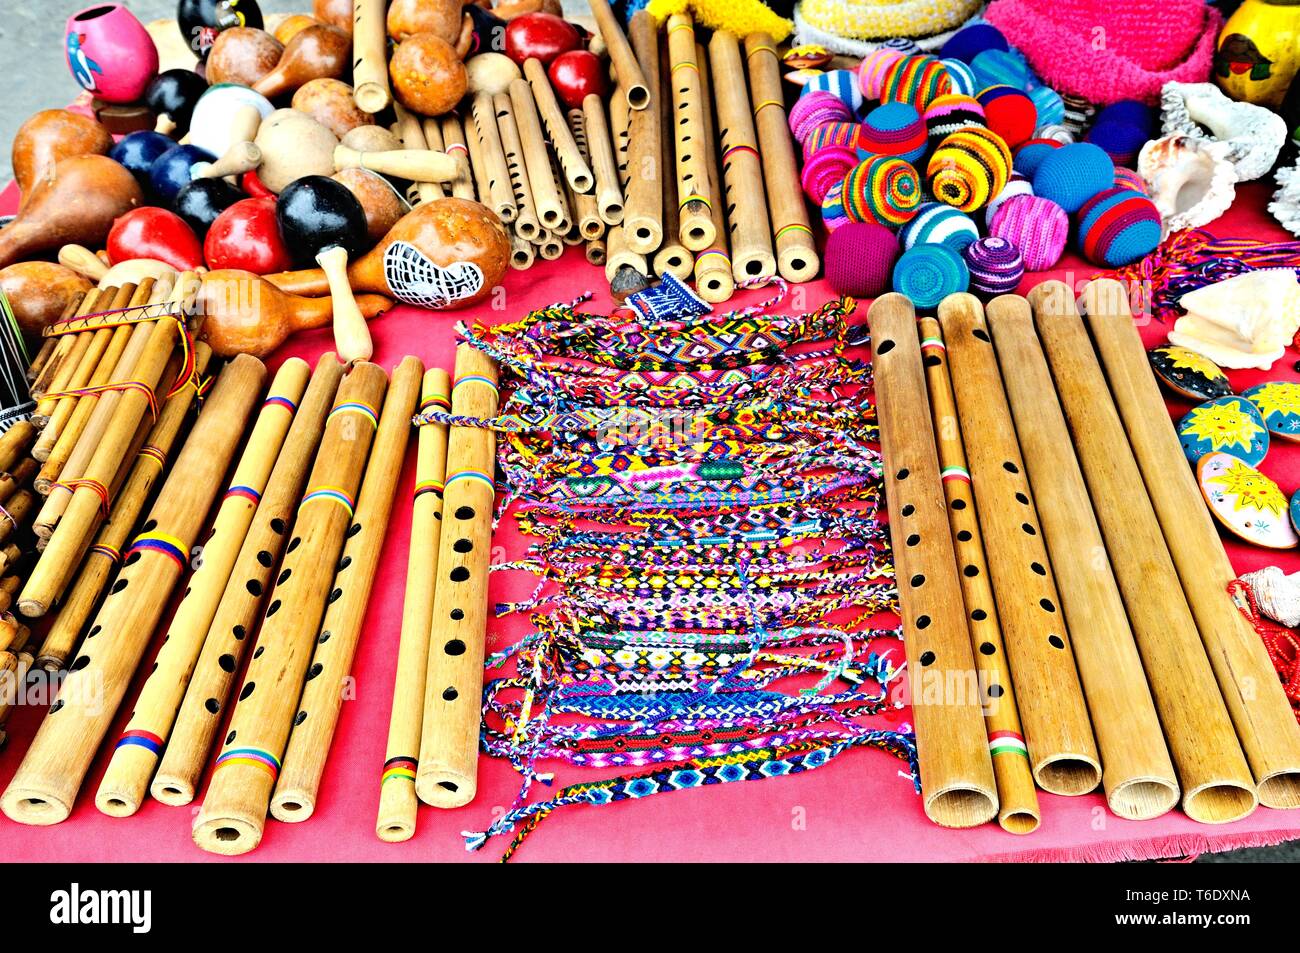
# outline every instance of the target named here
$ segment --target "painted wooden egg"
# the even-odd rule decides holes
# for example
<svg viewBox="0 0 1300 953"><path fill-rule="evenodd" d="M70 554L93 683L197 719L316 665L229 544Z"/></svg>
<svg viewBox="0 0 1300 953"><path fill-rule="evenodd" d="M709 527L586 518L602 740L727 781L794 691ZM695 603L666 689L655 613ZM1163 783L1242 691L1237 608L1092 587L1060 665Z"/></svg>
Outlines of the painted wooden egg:
<svg viewBox="0 0 1300 953"><path fill-rule="evenodd" d="M1291 497L1289 505L1289 513L1292 526L1300 532L1300 489Z"/></svg>
<svg viewBox="0 0 1300 953"><path fill-rule="evenodd" d="M1275 482L1252 466L1227 453L1215 452L1203 457L1197 467L1197 478L1202 493L1212 513L1230 532L1247 542L1266 548L1287 549L1296 547L1300 540L1289 516L1290 507L1287 499Z"/></svg>
<svg viewBox="0 0 1300 953"><path fill-rule="evenodd" d="M1173 391L1182 396L1199 400L1209 400L1233 394L1233 390L1224 371L1211 360L1187 348L1173 345L1165 345L1151 349L1147 354L1156 377Z"/></svg>
<svg viewBox="0 0 1300 953"><path fill-rule="evenodd" d="M789 68L794 70L803 69L824 69L834 58L828 49L819 45L809 44L790 48L783 56L783 62Z"/></svg>
<svg viewBox="0 0 1300 953"><path fill-rule="evenodd" d="M1242 392L1242 396L1251 401L1259 410L1270 433L1291 441L1300 441L1300 382L1274 381L1254 386Z"/></svg>
<svg viewBox="0 0 1300 953"><path fill-rule="evenodd" d="M1231 454L1252 466L1258 465L1264 458L1269 448L1269 433L1259 409L1247 399L1233 395L1212 400L1193 409L1178 424L1177 430L1185 455L1194 466L1206 454L1222 451Z"/></svg>

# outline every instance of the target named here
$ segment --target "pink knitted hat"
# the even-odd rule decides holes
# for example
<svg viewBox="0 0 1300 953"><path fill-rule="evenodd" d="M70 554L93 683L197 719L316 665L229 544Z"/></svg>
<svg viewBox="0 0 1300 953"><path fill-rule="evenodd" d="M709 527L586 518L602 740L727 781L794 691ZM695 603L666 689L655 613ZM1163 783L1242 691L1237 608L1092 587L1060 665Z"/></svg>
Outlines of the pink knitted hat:
<svg viewBox="0 0 1300 953"><path fill-rule="evenodd" d="M1219 11L1200 0L1130 0L1121 4L1110 0L994 0L985 13L986 20L999 28L1010 42L1024 52L1035 72L1058 93L1080 96L1099 106L1128 98L1155 103L1165 82L1203 82L1208 78L1222 17ZM1097 37L1105 37L1104 47L1097 50Z"/></svg>

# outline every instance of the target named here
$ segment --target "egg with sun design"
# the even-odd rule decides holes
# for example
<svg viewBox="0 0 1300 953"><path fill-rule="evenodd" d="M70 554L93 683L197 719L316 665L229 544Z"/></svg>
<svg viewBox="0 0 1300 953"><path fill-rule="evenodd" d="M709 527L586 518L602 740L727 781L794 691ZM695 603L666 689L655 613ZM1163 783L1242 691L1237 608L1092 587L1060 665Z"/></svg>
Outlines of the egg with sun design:
<svg viewBox="0 0 1300 953"><path fill-rule="evenodd" d="M1194 466L1206 454L1221 451L1231 454L1252 466L1258 465L1264 458L1269 448L1269 433L1260 410L1245 398L1233 395L1212 400L1193 409L1178 424L1177 431L1184 453Z"/></svg>
<svg viewBox="0 0 1300 953"><path fill-rule="evenodd" d="M1224 371L1211 360L1187 348L1174 345L1166 345L1148 350L1148 358L1158 379L1177 395L1198 400L1209 400L1233 394L1233 390Z"/></svg>
<svg viewBox="0 0 1300 953"><path fill-rule="evenodd" d="M1227 453L1215 452L1203 456L1197 468L1197 478L1202 494L1214 516L1232 533L1246 542L1270 549L1290 549L1300 544L1300 538L1291 522L1289 501L1274 481L1250 465Z"/></svg>
<svg viewBox="0 0 1300 953"><path fill-rule="evenodd" d="M1285 381L1272 381L1249 388L1240 395L1252 402L1259 410L1270 433L1291 441L1300 441L1300 383Z"/></svg>

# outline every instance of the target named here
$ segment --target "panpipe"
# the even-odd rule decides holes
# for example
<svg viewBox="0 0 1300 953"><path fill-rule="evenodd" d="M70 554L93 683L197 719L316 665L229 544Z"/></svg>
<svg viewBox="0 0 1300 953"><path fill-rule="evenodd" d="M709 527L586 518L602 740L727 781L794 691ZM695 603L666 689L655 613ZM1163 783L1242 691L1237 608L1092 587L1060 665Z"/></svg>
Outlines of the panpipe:
<svg viewBox="0 0 1300 953"><path fill-rule="evenodd" d="M30 391L37 403L31 418L33 425L39 428L48 421L48 414L43 411L40 401L43 394L57 392L65 388L79 357L90 344L90 334L83 333L60 335L54 338L54 347L32 380ZM71 304L55 327L66 324L69 320L97 312L103 306L107 306L117 292L95 288L90 290L74 308Z"/></svg>
<svg viewBox="0 0 1300 953"><path fill-rule="evenodd" d="M509 98L523 151L523 163L532 192L538 219L544 229L553 230L560 227L566 218L563 198L552 173L548 151L530 84L524 79L515 79L509 85Z"/></svg>
<svg viewBox="0 0 1300 953"><path fill-rule="evenodd" d="M95 752L105 736L177 581L180 577L239 442L266 373L259 360L242 354L224 368L140 533L136 537L80 651L23 760L0 801L0 810L20 824L49 825L67 819Z"/></svg>
<svg viewBox="0 0 1300 953"><path fill-rule="evenodd" d="M998 793L1000 826L1012 833L1027 834L1038 828L1041 815L1018 709L984 551L984 543L975 506L961 428L946 359L946 351L939 322L924 316L919 323L922 353L947 514L957 561L964 568L959 577L975 664L978 671L988 741Z"/></svg>
<svg viewBox="0 0 1300 953"><path fill-rule="evenodd" d="M1239 739L1257 783L1260 803L1273 808L1300 808L1300 731L1261 640L1236 608L1226 588L1236 576L1183 453L1148 362L1130 312L1125 287L1111 280L1096 280L1085 287L1082 300L1093 339L1144 482Z"/></svg>
<svg viewBox="0 0 1300 953"><path fill-rule="evenodd" d="M170 805L188 805L194 798L207 756L219 729L234 680L266 593L270 590L275 569L285 549L307 475L320 446L327 419L343 376L343 368L332 353L320 357L285 440L208 630L149 793L156 799Z"/></svg>
<svg viewBox="0 0 1300 953"><path fill-rule="evenodd" d="M781 276L791 282L805 282L814 280L821 266L803 197L802 188L784 103L779 58L774 42L768 34L756 33L744 38L750 88L765 179L768 208L771 215L778 266Z"/></svg>
<svg viewBox="0 0 1300 953"><path fill-rule="evenodd" d="M373 115L382 112L392 101L389 79L386 19L387 0L356 0L353 4L353 74L354 100L358 108Z"/></svg>
<svg viewBox="0 0 1300 953"><path fill-rule="evenodd" d="M387 532L397 484L402 471L412 426L410 422L419 401L424 367L416 357L407 356L394 368L359 495L356 509L334 580L304 685L271 804L271 815L284 822L305 821L312 815L335 730Z"/></svg>
<svg viewBox="0 0 1300 953"><path fill-rule="evenodd" d="M1094 791L1101 781L1101 767L1050 560L1040 531L1036 508L979 299L966 293L946 296L938 308L979 521L985 538L988 567L1017 694L1031 768L1040 787L1054 794L1081 795ZM978 567L962 565L963 575L978 571Z"/></svg>
<svg viewBox="0 0 1300 953"><path fill-rule="evenodd" d="M987 317L1029 480L1038 504L1038 514L1055 575L1103 767L1102 781L1109 807L1117 816L1134 820L1150 819L1166 812L1178 802L1179 788L1152 695L1103 539L1045 357L1037 339L1028 302L1024 298L1008 295L996 298L987 306Z"/></svg>
<svg viewBox="0 0 1300 953"><path fill-rule="evenodd" d="M690 251L699 251L707 248L714 242L715 232L711 214L712 204L719 199L710 190L707 171L706 149L713 144L702 142L703 118L702 103L693 19L687 14L673 14L667 21L668 48L671 67L670 79L673 95L674 132L680 241ZM720 127L725 125L720 114L717 120Z"/></svg>
<svg viewBox="0 0 1300 953"><path fill-rule="evenodd" d="M261 840L269 805L298 703L297 687L304 683L323 612L331 599L334 573L354 516L356 495L375 434L387 382L385 372L374 363L355 363L341 385L322 440L262 622L257 651L249 663L205 799L193 826L194 843L210 852L232 856L254 849Z"/></svg>
<svg viewBox="0 0 1300 953"><path fill-rule="evenodd" d="M32 393L37 403L32 412L32 421L43 431L47 428L61 403L76 403L74 398L57 396L85 386L100 354L106 346L110 333L103 329L79 331L63 335L67 343L62 362L54 364L55 374L47 383L38 378ZM126 284L116 288L105 289L95 306L107 311L119 310L127 306L137 289L136 284Z"/></svg>
<svg viewBox="0 0 1300 953"><path fill-rule="evenodd" d="M711 303L726 301L734 294L735 284L728 249L728 232L723 202L714 202L711 212L716 236L711 245L694 256L693 270L697 291L701 298ZM713 146L716 139L712 100L712 83L710 63L701 48L697 47L697 59L700 65L700 79L702 96L703 134L705 141L710 144L706 152L707 171L711 188L714 194L722 194L717 151Z"/></svg>
<svg viewBox="0 0 1300 953"><path fill-rule="evenodd" d="M511 187L510 176L494 113L494 106L491 94L481 92L472 97L470 114L478 140L478 154L483 164L486 180L479 182L480 200L492 209L505 224L513 223L519 211Z"/></svg>
<svg viewBox="0 0 1300 953"><path fill-rule="evenodd" d="M1058 281L1040 283L1030 294L1038 336L1049 365L1137 645L1181 787L1183 811L1196 821L1221 824L1250 814L1256 805L1255 785L1234 730L1157 519L1115 405L1069 287Z"/></svg>
<svg viewBox="0 0 1300 953"><path fill-rule="evenodd" d="M414 788L423 716L424 698L442 522L447 458L447 425L426 422L419 427L416 472L406 586L390 723L381 783L376 835L389 843L407 840L415 834L418 800ZM445 370L433 369L424 374L420 412L450 411L450 377Z"/></svg>
<svg viewBox="0 0 1300 953"><path fill-rule="evenodd" d="M105 814L120 817L133 815L142 805L218 605L305 390L311 372L307 362L292 357L283 364L273 380L202 548L197 567L190 577L152 671L135 702L132 716L117 745L96 795L96 806Z"/></svg>
<svg viewBox="0 0 1300 953"><path fill-rule="evenodd" d="M476 792L483 670L488 612L488 587L495 494L495 435L489 428L453 426L448 436L443 529L438 545L437 571L416 784L419 800L436 807L455 808L471 802ZM466 343L458 347L451 403L454 416L488 420L498 412L498 368L489 357Z"/></svg>
<svg viewBox="0 0 1300 953"><path fill-rule="evenodd" d="M599 211L606 224L612 226L622 222L624 211L622 186L619 179L609 125L602 97L593 93L584 98L582 106L587 143L595 184L595 194Z"/></svg>
<svg viewBox="0 0 1300 953"><path fill-rule="evenodd" d="M499 94L492 97L493 110L518 213L511 227L514 234L525 241L531 242L540 236L541 228L528 175L524 163L523 149L513 111L512 101L508 95Z"/></svg>
<svg viewBox="0 0 1300 953"><path fill-rule="evenodd" d="M684 281L693 269L693 257L680 240L680 209L678 204L675 177L665 175L661 184L664 191L662 228L663 234L661 245L650 260L651 276L661 276L666 270ZM673 103L671 66L666 36L658 45L658 64L656 68L657 84L650 108L658 110L660 130L673 129ZM660 169L675 169L674 144L670 136L660 135Z"/></svg>
<svg viewBox="0 0 1300 953"><path fill-rule="evenodd" d="M619 82L627 93L629 107L637 111L644 111L651 104L650 87L642 71L645 61L634 55L627 36L623 31L607 0L591 0L590 6Z"/></svg>
<svg viewBox="0 0 1300 953"><path fill-rule="evenodd" d="M961 610L963 598L942 487L914 309L907 297L892 293L877 298L868 312L889 521L899 593L923 803L927 815L940 826L961 828L982 825L997 816L998 800L970 637Z"/></svg>
<svg viewBox="0 0 1300 953"><path fill-rule="evenodd" d="M638 9L629 22L629 37L640 67L636 74L644 91L644 101L634 107L631 101L636 89L627 85L620 76L619 88L623 103L614 105L612 109L626 108L628 136L627 174L622 239L629 251L641 256L652 255L661 245L663 238L663 187L661 179L669 173L662 165L660 136L668 133L661 129L658 108L646 108L652 101L651 90L658 91L658 63L657 28L648 11ZM618 120L612 119L613 129L618 132Z"/></svg>
<svg viewBox="0 0 1300 953"><path fill-rule="evenodd" d="M575 193L586 193L594 187L594 176L580 150L557 98L545 68L539 60L530 57L524 61L523 70L527 82L531 88L535 104L564 178Z"/></svg>

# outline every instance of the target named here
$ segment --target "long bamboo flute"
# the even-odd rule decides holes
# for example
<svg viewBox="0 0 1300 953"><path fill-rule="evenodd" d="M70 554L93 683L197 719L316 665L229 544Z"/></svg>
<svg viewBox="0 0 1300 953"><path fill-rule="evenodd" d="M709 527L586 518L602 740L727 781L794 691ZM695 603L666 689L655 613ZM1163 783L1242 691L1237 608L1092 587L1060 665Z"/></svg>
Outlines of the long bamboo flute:
<svg viewBox="0 0 1300 953"><path fill-rule="evenodd" d="M593 192L578 192L570 186L568 192L577 230L583 240L593 240L604 235L606 226L600 211L598 198ZM590 162L590 150L586 128L584 110L574 109L567 112L566 117L580 156L586 161Z"/></svg>
<svg viewBox="0 0 1300 953"><path fill-rule="evenodd" d="M135 528L154 488L163 476L168 459L195 401L191 385L166 400L157 420L151 427L143 421L128 459L133 461L128 471L124 467L111 489L114 502L109 519L100 529L81 566L76 581L63 601L36 658L37 666L48 672L61 671L76 648L84 629L115 569L121 562L128 537ZM201 342L195 350L196 373L202 376L211 358L211 349ZM182 364L178 355L164 373L163 380L173 384Z"/></svg>
<svg viewBox="0 0 1300 953"><path fill-rule="evenodd" d="M545 68L538 59L528 58L523 65L524 75L532 91L537 110L561 169L563 176L575 193L588 193L594 186L594 176L587 161L582 155L557 98Z"/></svg>
<svg viewBox="0 0 1300 953"><path fill-rule="evenodd" d="M493 110L505 158L509 181L513 190L518 213L513 224L513 231L526 241L534 241L540 234L541 228L530 182L524 160L523 149L514 115L511 99L508 95L500 94L492 97Z"/></svg>
<svg viewBox="0 0 1300 953"><path fill-rule="evenodd" d="M1236 609L1225 587L1236 576L1185 459L1147 360L1127 303L1127 292L1118 282L1097 279L1084 288L1083 300L1087 319L1116 404L1198 628L1242 746L1257 782L1260 802L1272 808L1300 808L1300 732L1261 640Z"/></svg>
<svg viewBox="0 0 1300 953"><path fill-rule="evenodd" d="M441 117L440 122L444 151L456 160L459 172L457 176L450 184L452 196L473 201L477 199L477 193L468 155L466 135L460 119L456 114L448 114Z"/></svg>
<svg viewBox="0 0 1300 953"><path fill-rule="evenodd" d="M265 369L259 360L242 354L224 370L155 504L145 528L134 543L96 619L99 634L87 638L24 759L0 801L0 809L16 822L39 825L55 824L67 818L95 753L109 728L200 531L243 432L243 425L263 384Z"/></svg>
<svg viewBox="0 0 1300 953"><path fill-rule="evenodd" d="M419 426L416 472L406 586L390 723L381 783L376 835L388 843L407 840L415 834L418 803L414 785L418 765L427 667L443 513L443 503L447 458L447 425L429 422ZM420 412L450 411L450 377L444 369L431 369L424 374Z"/></svg>
<svg viewBox="0 0 1300 953"><path fill-rule="evenodd" d="M667 31L673 104L677 192L680 242L690 251L701 251L714 242L715 234L711 213L713 203L721 199L710 190L705 149L712 144L702 142L702 100L693 21L688 14L675 14L668 19ZM719 126L726 127L719 114Z"/></svg>
<svg viewBox="0 0 1300 953"><path fill-rule="evenodd" d="M646 102L635 109L631 105L628 88L621 80L614 98L623 100L610 108L626 110L628 135L627 166L628 179L625 185L625 211L623 223L627 248L640 255L653 255L663 241L663 179L672 173L672 167L663 166L660 136L669 134L661 128L658 106L653 101L658 94L659 82L657 29L647 10L639 10L631 17L629 33L640 67L641 81L647 91ZM612 124L617 132L619 122L612 119Z"/></svg>
<svg viewBox="0 0 1300 953"><path fill-rule="evenodd" d="M488 585L495 490L495 436L487 428L451 427L448 439L443 530L439 543L432 629L430 638L419 757L415 790L421 801L436 807L451 808L471 802L476 794L482 684L488 608ZM451 402L454 416L490 419L499 410L498 370L490 358L467 344L458 346Z"/></svg>
<svg viewBox="0 0 1300 953"><path fill-rule="evenodd" d="M778 265L781 276L794 283L811 281L817 276L820 264L803 195L784 103L779 60L774 41L768 34L757 33L746 36L745 45L751 93L765 180L768 205L772 220Z"/></svg>
<svg viewBox="0 0 1300 953"><path fill-rule="evenodd" d="M979 673L985 723L999 799L999 824L1010 833L1027 834L1038 828L1041 814L1018 711L1015 690L1007 660L996 603L990 583L983 538L976 513L961 430L941 330L936 319L924 316L919 323L922 353L945 501L958 565L975 569L959 575L975 665ZM900 574L899 586L925 581L914 576L905 582Z"/></svg>
<svg viewBox="0 0 1300 953"><path fill-rule="evenodd" d="M340 387L294 526L258 639L258 649L249 664L231 719L229 732L216 763L208 791L193 827L193 839L202 850L225 855L243 854L255 848L261 839L273 788L277 778L299 698L297 687L303 684L345 540L354 516L354 502L372 444L387 383L383 369L369 362L354 365Z"/></svg>
<svg viewBox="0 0 1300 953"><path fill-rule="evenodd" d="M605 223L612 226L622 222L624 213L624 199L603 99L593 92L584 99L582 106L587 145L595 183L595 196L600 214Z"/></svg>
<svg viewBox="0 0 1300 953"><path fill-rule="evenodd" d="M680 240L680 215L675 176L665 176L661 185L664 191L662 228L663 236L660 246L651 258L652 274L658 276L668 271L684 281L693 268L693 257ZM657 68L658 86L652 105L659 113L659 129L666 130L674 128L673 111L672 77L667 38L663 37L658 46L659 63ZM660 169L675 169L674 142L671 136L660 135Z"/></svg>
<svg viewBox="0 0 1300 953"><path fill-rule="evenodd" d="M230 691L251 633L255 631L258 614L293 525L295 509L320 442L343 375L342 367L332 353L325 353L318 362L275 465L206 636L149 793L156 799L170 805L185 805L193 800L209 753L225 712Z"/></svg>
<svg viewBox="0 0 1300 953"><path fill-rule="evenodd" d="M523 152L524 165L532 192L538 218L543 228L550 230L558 228L565 219L562 196L552 176L548 151L530 84L526 80L516 79L509 84L509 96Z"/></svg>
<svg viewBox="0 0 1300 953"><path fill-rule="evenodd" d="M51 405L41 406L41 398L46 393L55 393L66 389L71 376L94 335L93 330L58 335L55 350L31 385L31 394L37 401L37 407L33 410L32 422L39 429L46 424ZM115 287L107 289L91 289L71 314L65 314L63 320L73 317L81 317L95 312L111 303L121 289Z"/></svg>
<svg viewBox="0 0 1300 953"><path fill-rule="evenodd" d="M16 491L7 499L0 503L0 545L8 540L10 536L24 528L34 514L37 499L33 491L26 489Z"/></svg>
<svg viewBox="0 0 1300 953"><path fill-rule="evenodd" d="M511 252L510 264L517 270L526 270L534 264L536 256L535 246L511 230L510 236Z"/></svg>
<svg viewBox="0 0 1300 953"><path fill-rule="evenodd" d="M58 346L58 339L54 337L45 337L38 352L32 359L26 371L26 379L30 385L40 374ZM67 317L74 313L85 297L84 293L78 292L71 296L60 318Z"/></svg>
<svg viewBox="0 0 1300 953"><path fill-rule="evenodd" d="M142 805L211 622L249 528L310 376L310 366L300 359L291 358L282 365L270 387L203 546L201 562L190 577L152 671L135 702L131 718L116 747L96 796L96 807L112 817L132 816Z"/></svg>
<svg viewBox="0 0 1300 953"><path fill-rule="evenodd" d="M702 298L711 303L719 303L730 299L736 290L731 260L728 254L728 231L723 202L715 202L711 210L714 225L715 237L712 245L694 255L693 268L697 291ZM717 151L714 147L716 139L716 127L712 102L712 80L710 64L697 45L697 58L700 66L703 124L703 137L707 145L706 160L710 186L714 194L722 194Z"/></svg>
<svg viewBox="0 0 1300 953"><path fill-rule="evenodd" d="M1073 290L1059 281L1048 281L1037 286L1029 296L1042 349L1046 355L1137 644L1182 791L1182 808L1192 819L1206 823L1225 823L1249 815L1256 806L1255 784L1237 738L1153 508L1102 371L1075 306Z"/></svg>
<svg viewBox="0 0 1300 953"><path fill-rule="evenodd" d="M464 118L465 145L477 200L486 205L490 205L492 201L489 175L484 158L481 153L481 141L472 112L467 112Z"/></svg>
<svg viewBox="0 0 1300 953"><path fill-rule="evenodd" d="M924 810L940 826L962 828L981 825L998 815L995 779L981 707L981 699L947 517L913 307L907 297L892 293L876 298L869 311L881 444L886 468L886 494L897 579L910 581L899 588Z"/></svg>
<svg viewBox="0 0 1300 953"><path fill-rule="evenodd" d="M318 630L319 634L283 760L283 766L271 802L271 815L284 822L306 821L314 813L325 764L330 751L381 554L388 536L388 525L412 427L411 420L420 398L423 364L409 355L394 369L356 507L356 511L331 590L330 601Z"/></svg>
<svg viewBox="0 0 1300 953"><path fill-rule="evenodd" d="M410 151L426 151L431 148L428 142L422 118L403 107L399 101L392 105L397 118L398 132L403 148ZM446 196L441 183L431 182L413 182L407 193L408 199L413 202L430 201Z"/></svg>
<svg viewBox="0 0 1300 953"><path fill-rule="evenodd" d="M491 94L481 92L472 97L470 113L478 139L478 152L487 175L486 192L480 182L479 191L483 203L491 207L503 223L509 224L515 220L518 211L511 185L509 172L494 113L494 106Z"/></svg>
<svg viewBox="0 0 1300 953"><path fill-rule="evenodd" d="M15 467L11 471L0 473L0 504L5 503L18 491L29 486L39 467L34 459L27 457ZM0 519L4 518L0 513Z"/></svg>
<svg viewBox="0 0 1300 953"><path fill-rule="evenodd" d="M585 257L589 264L603 268L607 259L607 239L603 238L587 242L585 253Z"/></svg>
<svg viewBox="0 0 1300 953"><path fill-rule="evenodd" d="M38 432L29 420L19 420L0 437L0 472L7 473L13 471L18 464L28 456L29 450Z"/></svg>
<svg viewBox="0 0 1300 953"><path fill-rule="evenodd" d="M627 36L622 29L607 0L591 0L590 7L609 54L620 85L627 89L629 106L634 110L645 110L651 105L650 86L643 72L644 62L634 55Z"/></svg>
<svg viewBox="0 0 1300 953"><path fill-rule="evenodd" d="M354 0L353 53L353 72L354 100L358 108L373 115L382 112L392 101L389 79L386 19L387 0Z"/></svg>

